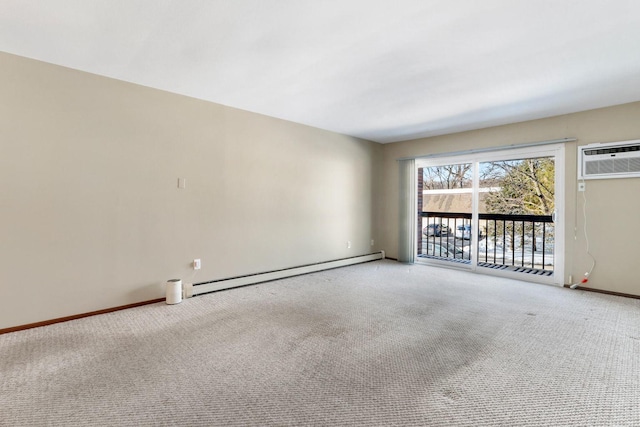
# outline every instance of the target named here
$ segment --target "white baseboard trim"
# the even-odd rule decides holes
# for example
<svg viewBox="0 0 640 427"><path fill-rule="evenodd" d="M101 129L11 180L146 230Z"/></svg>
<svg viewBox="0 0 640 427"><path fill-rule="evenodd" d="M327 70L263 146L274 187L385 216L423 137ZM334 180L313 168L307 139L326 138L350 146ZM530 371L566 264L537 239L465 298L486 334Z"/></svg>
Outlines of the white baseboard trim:
<svg viewBox="0 0 640 427"><path fill-rule="evenodd" d="M367 262L376 260L385 259L385 254L383 250L375 253L313 264L273 271L232 278L213 281L193 285L186 289L185 296L189 297L231 288L265 282L300 275Z"/></svg>

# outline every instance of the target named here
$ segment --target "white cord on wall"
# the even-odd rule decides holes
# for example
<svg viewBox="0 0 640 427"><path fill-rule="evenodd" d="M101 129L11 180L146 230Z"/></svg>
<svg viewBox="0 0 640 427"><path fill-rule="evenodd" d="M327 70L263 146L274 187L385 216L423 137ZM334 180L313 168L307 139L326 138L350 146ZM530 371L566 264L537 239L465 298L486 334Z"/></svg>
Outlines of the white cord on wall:
<svg viewBox="0 0 640 427"><path fill-rule="evenodd" d="M596 261L595 257L591 254L587 229L587 215L586 208L587 204L586 191L586 187L585 187L583 192L583 230L585 238L586 248L586 252L592 260L592 264L590 269L585 273L583 278L580 283L575 283L570 286L571 289L576 289L579 285L583 285L587 283L589 277L593 271L596 265ZM584 179L581 179L582 186L585 186Z"/></svg>

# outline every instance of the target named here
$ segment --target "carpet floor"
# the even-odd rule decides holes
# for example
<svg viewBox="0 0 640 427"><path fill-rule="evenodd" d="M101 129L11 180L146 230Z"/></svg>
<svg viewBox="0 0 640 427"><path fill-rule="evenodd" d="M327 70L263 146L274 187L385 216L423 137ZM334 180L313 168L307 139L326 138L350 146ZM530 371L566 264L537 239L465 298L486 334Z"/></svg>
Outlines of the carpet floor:
<svg viewBox="0 0 640 427"><path fill-rule="evenodd" d="M630 299L384 260L200 296L172 306L160 303L0 336L0 425L7 426L380 426L640 426L640 300Z"/></svg>

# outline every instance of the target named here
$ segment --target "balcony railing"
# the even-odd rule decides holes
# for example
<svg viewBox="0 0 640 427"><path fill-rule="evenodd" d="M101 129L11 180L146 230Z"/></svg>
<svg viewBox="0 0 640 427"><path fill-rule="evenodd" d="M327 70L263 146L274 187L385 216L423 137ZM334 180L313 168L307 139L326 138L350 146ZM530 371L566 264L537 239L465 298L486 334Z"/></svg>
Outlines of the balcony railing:
<svg viewBox="0 0 640 427"><path fill-rule="evenodd" d="M525 215L479 214L479 230L474 230L471 224L472 214L466 213L421 212L421 238L418 244L418 257L443 259L449 261L469 264L471 260L471 233L478 232L478 243L476 249L477 265L497 269L507 269L543 275L551 275L554 268L554 247L555 227L551 215Z"/></svg>

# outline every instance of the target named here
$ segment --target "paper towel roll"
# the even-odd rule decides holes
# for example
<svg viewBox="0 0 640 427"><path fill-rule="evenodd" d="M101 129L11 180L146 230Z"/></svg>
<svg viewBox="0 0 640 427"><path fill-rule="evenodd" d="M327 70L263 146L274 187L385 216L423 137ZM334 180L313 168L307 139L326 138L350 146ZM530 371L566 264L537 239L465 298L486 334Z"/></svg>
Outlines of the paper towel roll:
<svg viewBox="0 0 640 427"><path fill-rule="evenodd" d="M182 279L172 279L166 282L166 304L179 304L182 300Z"/></svg>

